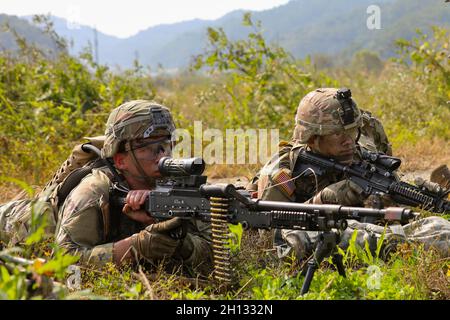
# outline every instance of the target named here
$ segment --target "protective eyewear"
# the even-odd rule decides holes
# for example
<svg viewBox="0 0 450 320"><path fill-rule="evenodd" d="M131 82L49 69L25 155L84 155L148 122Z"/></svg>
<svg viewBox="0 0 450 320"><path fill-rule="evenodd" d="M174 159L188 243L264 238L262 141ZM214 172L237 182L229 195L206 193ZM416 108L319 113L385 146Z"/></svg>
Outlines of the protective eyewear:
<svg viewBox="0 0 450 320"><path fill-rule="evenodd" d="M348 129L334 134L337 139L344 140L349 137L350 138L354 141L355 141L358 139L359 135L359 129L357 128L351 128L353 129Z"/></svg>
<svg viewBox="0 0 450 320"><path fill-rule="evenodd" d="M137 143L131 147L128 151L134 150L138 150L138 153L136 153L136 157L139 159L151 161L157 158L159 154L163 154L167 156L170 156L172 152L172 140L165 138L160 140Z"/></svg>

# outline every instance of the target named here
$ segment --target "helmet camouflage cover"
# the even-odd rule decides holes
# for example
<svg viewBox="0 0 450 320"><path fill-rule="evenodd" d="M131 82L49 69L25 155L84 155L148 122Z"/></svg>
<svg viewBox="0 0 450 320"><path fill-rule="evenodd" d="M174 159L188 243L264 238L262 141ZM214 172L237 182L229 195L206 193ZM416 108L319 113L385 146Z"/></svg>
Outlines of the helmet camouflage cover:
<svg viewBox="0 0 450 320"><path fill-rule="evenodd" d="M298 107L295 119L296 125L294 130L293 139L303 144L308 142L311 137L316 135L321 136L335 133L354 128L360 128L362 124L362 118L361 113L353 99L351 99L351 90L344 88L340 89L332 88L319 88L307 94L301 101Z"/></svg>
<svg viewBox="0 0 450 320"><path fill-rule="evenodd" d="M111 157L118 152L121 141L128 141L155 136L167 135L171 137L175 127L172 117L168 108L152 101L142 100L135 100L124 103L112 111L107 121L105 133L106 139L102 151L102 157L107 158Z"/></svg>

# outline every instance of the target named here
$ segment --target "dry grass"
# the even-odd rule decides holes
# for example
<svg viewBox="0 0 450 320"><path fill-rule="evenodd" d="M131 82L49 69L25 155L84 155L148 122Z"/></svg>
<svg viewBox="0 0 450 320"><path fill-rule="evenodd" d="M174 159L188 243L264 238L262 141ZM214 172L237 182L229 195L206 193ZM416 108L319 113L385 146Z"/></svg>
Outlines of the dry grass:
<svg viewBox="0 0 450 320"><path fill-rule="evenodd" d="M399 258L409 263L403 266L402 271L406 280L417 289L426 293L430 299L437 299L450 300L450 278L449 274L450 270L450 258L442 258L433 248L425 250L422 246L407 244L403 244L398 247Z"/></svg>
<svg viewBox="0 0 450 320"><path fill-rule="evenodd" d="M0 186L0 204L6 202L10 201L19 200L27 197L27 195L25 191L19 186L13 183L7 182L5 183L1 183ZM36 186L37 187L33 187L34 192L36 193L41 188Z"/></svg>
<svg viewBox="0 0 450 320"><path fill-rule="evenodd" d="M394 149L394 155L401 158L403 160L401 168L403 172L408 172L420 170L431 170L442 164L446 164L450 165L450 141L436 138L431 141L427 140L422 140L414 145L401 145Z"/></svg>

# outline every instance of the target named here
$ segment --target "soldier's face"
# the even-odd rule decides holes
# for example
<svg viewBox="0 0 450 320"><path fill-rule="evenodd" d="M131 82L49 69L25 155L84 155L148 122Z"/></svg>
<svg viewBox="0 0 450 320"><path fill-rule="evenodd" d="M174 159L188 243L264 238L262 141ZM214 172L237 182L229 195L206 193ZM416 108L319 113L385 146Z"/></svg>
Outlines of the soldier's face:
<svg viewBox="0 0 450 320"><path fill-rule="evenodd" d="M316 136L313 143L310 145L313 150L327 157L333 158L342 163L348 164L352 162L356 146L356 140L358 136L358 128L347 130L339 133L321 136Z"/></svg>
<svg viewBox="0 0 450 320"><path fill-rule="evenodd" d="M132 141L131 146L132 150L119 154L115 158L116 166L124 172L125 176L139 176L141 175L132 158L131 152L133 152L139 164L148 177L152 177L157 178L161 176L158 169L158 163L161 158L165 156L171 156L171 143L170 138L163 136L158 137L154 137Z"/></svg>
<svg viewBox="0 0 450 320"><path fill-rule="evenodd" d="M167 156L171 156L172 152L171 145L171 141L169 137L161 136L163 137L153 137L135 141L132 142L132 147L136 158L141 166L149 177L159 177L161 176L158 169L158 163L161 158ZM131 157L130 153L129 155L130 159Z"/></svg>

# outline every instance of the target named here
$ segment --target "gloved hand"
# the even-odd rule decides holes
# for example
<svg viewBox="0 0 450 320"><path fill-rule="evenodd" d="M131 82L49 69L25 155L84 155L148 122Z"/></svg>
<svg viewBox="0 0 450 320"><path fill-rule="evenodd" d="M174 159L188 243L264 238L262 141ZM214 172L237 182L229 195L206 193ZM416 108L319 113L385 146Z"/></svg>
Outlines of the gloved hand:
<svg viewBox="0 0 450 320"><path fill-rule="evenodd" d="M348 206L362 206L366 197L363 192L363 189L353 182L346 179L328 186L318 193L313 199L313 203L318 204L338 204Z"/></svg>
<svg viewBox="0 0 450 320"><path fill-rule="evenodd" d="M175 232L181 225L182 221L178 218L175 218L154 224L152 224L139 233L135 234L131 237L132 241L132 246L140 256L152 261L159 260L166 258L172 257L177 249L181 244L181 240L172 238L170 235L171 232Z"/></svg>
<svg viewBox="0 0 450 320"><path fill-rule="evenodd" d="M192 236L191 234L187 234L186 237L181 240L181 242L174 255L174 257L180 259L184 261L190 258L194 250L194 245L193 241Z"/></svg>

